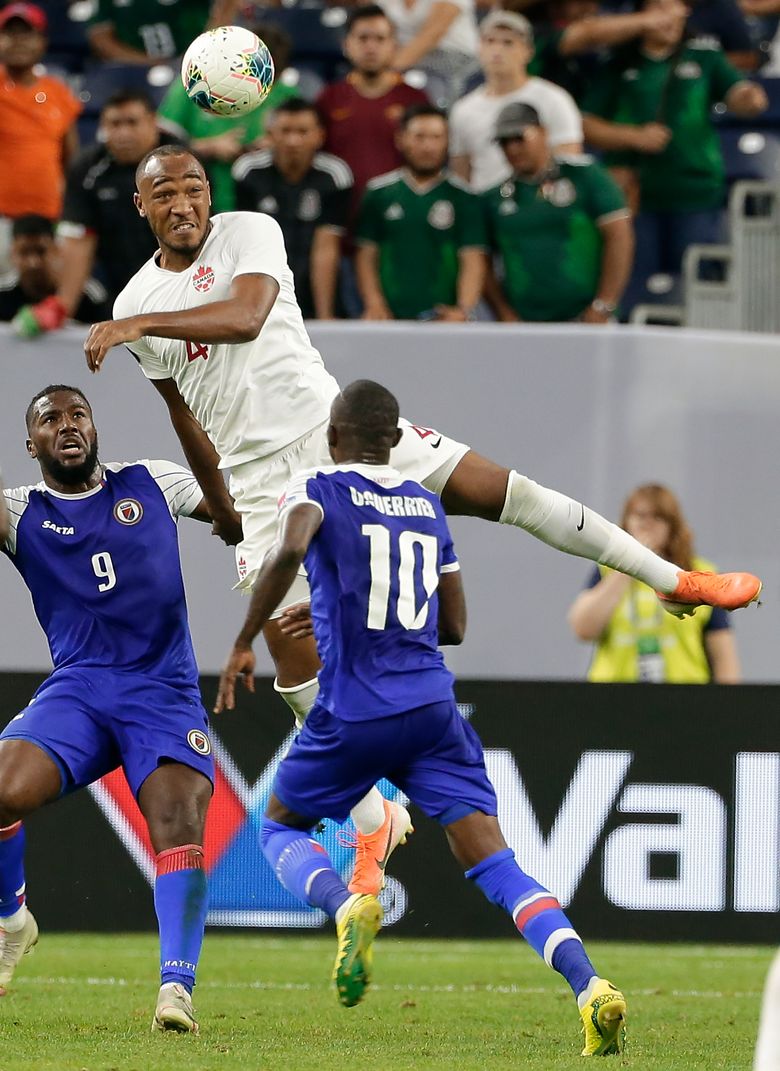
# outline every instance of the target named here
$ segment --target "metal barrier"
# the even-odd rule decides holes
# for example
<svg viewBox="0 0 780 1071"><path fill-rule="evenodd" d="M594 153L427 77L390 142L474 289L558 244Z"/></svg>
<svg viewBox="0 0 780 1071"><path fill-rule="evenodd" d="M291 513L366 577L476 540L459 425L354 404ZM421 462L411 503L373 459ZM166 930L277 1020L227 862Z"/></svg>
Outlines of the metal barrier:
<svg viewBox="0 0 780 1071"><path fill-rule="evenodd" d="M775 332L780 330L780 188L773 183L758 182L739 182L733 188L729 203L730 245L698 245L689 247L684 258L683 271L685 302L684 322L687 326L711 329ZM719 265L715 279L709 277L713 265Z"/></svg>

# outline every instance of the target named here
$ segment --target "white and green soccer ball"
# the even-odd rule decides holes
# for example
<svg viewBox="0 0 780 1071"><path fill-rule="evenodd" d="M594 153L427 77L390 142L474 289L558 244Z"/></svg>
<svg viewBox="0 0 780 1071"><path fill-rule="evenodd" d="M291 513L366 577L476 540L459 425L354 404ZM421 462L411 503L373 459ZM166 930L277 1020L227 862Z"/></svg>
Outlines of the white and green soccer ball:
<svg viewBox="0 0 780 1071"><path fill-rule="evenodd" d="M203 33L192 42L183 57L181 75L183 84L188 97L201 108L220 116L240 116L251 111L263 102L271 90L274 79L274 64L269 50L263 41L248 29L237 26L223 26Z"/></svg>

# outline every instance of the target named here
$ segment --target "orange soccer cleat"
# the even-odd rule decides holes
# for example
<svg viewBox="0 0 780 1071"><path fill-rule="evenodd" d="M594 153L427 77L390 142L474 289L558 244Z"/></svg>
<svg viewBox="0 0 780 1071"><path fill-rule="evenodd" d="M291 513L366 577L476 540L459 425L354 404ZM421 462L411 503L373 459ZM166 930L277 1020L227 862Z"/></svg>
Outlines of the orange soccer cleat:
<svg viewBox="0 0 780 1071"><path fill-rule="evenodd" d="M669 595L657 593L665 609L670 613L679 617L692 615L698 605L708 605L728 610L740 609L758 601L763 583L753 574L741 572L719 574L709 572L681 570L678 574L678 584L675 590Z"/></svg>
<svg viewBox="0 0 780 1071"><path fill-rule="evenodd" d="M356 839L356 857L352 878L348 886L349 892L374 896L378 896L384 885L386 864L391 854L399 844L404 844L413 829L410 816L406 808L398 803L384 800L385 822L375 833L368 835L358 833Z"/></svg>

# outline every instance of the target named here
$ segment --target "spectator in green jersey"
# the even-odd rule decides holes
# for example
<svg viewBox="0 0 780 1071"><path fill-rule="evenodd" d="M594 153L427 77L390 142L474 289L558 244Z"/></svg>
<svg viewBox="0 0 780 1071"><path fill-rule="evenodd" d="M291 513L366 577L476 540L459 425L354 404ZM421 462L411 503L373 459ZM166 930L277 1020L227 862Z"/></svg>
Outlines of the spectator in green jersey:
<svg viewBox="0 0 780 1071"><path fill-rule="evenodd" d="M578 101L582 100L592 79L604 57L604 50L622 45L639 37L648 30L667 22L684 6L681 0L676 0L676 6L668 10L649 10L621 12L602 12L599 0L550 0L546 7L546 17L535 26L535 55L529 67L530 74L539 76L565 88Z"/></svg>
<svg viewBox="0 0 780 1071"><path fill-rule="evenodd" d="M593 146L606 152L605 161L626 192L631 207L640 213L637 223L638 256L630 291L632 299L641 297L643 281L656 272L679 272L684 251L689 244L718 242L721 237L721 211L726 197L725 172L719 139L710 117L713 104L723 101L729 110L745 117L759 114L769 105L763 88L746 80L728 61L714 38L688 38L685 12L673 19L666 29L659 26L644 33L639 42L617 54L604 69L583 103L586 139ZM678 5L678 0L644 0L644 10L665 10Z"/></svg>
<svg viewBox="0 0 780 1071"><path fill-rule="evenodd" d="M297 89L284 84L279 77L287 65L292 45L289 35L274 25L258 25L253 30L267 45L274 61L276 75L273 87L264 102L247 114L237 117L223 117L204 111L188 98L180 79L175 78L158 110L159 125L181 140L189 142L190 146L204 162L211 186L212 211L216 213L236 210L235 184L231 172L232 164L244 151L265 148L266 119L284 102L299 95Z"/></svg>
<svg viewBox="0 0 780 1071"><path fill-rule="evenodd" d="M483 194L489 245L496 255L501 281L500 285L490 269L485 293L500 321L580 321L604 325L614 316L631 271L634 242L630 214L618 186L602 167L586 156L552 156L548 135L535 108L519 101L505 106L496 123L495 135L513 172L509 179Z"/></svg>
<svg viewBox="0 0 780 1071"><path fill-rule="evenodd" d="M108 62L127 64L151 65L183 53L195 37L206 29L208 25L215 26L234 23L240 0L129 0L98 0L95 12L90 20L88 35L91 48L99 58Z"/></svg>
<svg viewBox="0 0 780 1071"><path fill-rule="evenodd" d="M463 321L471 318L482 293L485 269L484 228L478 199L461 180L445 171L448 152L448 124L444 112L430 105L413 105L403 114L396 140L404 162L402 167L369 182L362 202L356 234L358 245L356 271L366 319L409 319Z"/></svg>

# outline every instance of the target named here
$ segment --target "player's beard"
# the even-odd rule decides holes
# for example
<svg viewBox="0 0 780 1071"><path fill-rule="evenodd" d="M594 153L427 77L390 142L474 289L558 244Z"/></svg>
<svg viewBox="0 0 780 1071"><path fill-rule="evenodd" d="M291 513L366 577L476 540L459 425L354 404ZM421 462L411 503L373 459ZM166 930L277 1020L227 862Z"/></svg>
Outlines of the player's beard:
<svg viewBox="0 0 780 1071"><path fill-rule="evenodd" d="M98 456L98 439L96 434L94 440L90 447L84 461L76 465L66 465L54 458L48 458L44 466L48 474L57 482L64 485L75 485L86 483L99 465Z"/></svg>

